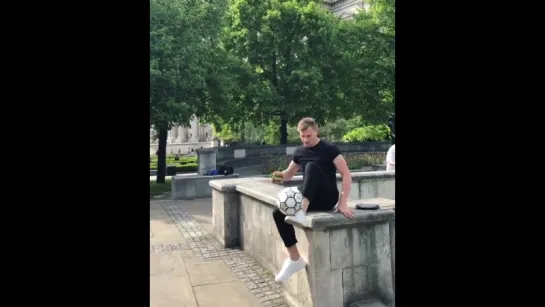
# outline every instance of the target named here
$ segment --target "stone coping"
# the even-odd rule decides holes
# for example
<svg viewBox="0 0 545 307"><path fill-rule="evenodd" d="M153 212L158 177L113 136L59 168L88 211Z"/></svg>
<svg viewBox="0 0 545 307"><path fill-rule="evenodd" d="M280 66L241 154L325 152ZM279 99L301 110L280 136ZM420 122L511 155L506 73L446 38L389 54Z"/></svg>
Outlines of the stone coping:
<svg viewBox="0 0 545 307"><path fill-rule="evenodd" d="M395 200L380 198L374 199L354 201L348 201L348 206L354 209L355 215L353 219L346 218L343 214L335 212L311 212L307 214L306 220L302 225L289 219L286 221L293 225L301 228L316 229L342 228L353 227L357 225L373 223L394 219L395 217ZM227 179L219 181L209 181L211 187L222 192L238 192L256 199L265 204L276 207L276 195L285 187L283 186L271 183L269 178L257 178L252 178ZM360 202L377 203L382 207L377 210L361 210L355 209L355 204ZM369 176L359 176L357 175L352 178L369 178ZM374 176L370 178L384 178L384 174L381 176ZM394 173L394 177L396 172L387 172Z"/></svg>
<svg viewBox="0 0 545 307"><path fill-rule="evenodd" d="M351 172L352 181L372 180L395 179L395 171L366 171L362 172ZM290 182L302 182L303 176L301 175L295 175ZM342 177L338 172L336 175L337 181L341 181Z"/></svg>
<svg viewBox="0 0 545 307"><path fill-rule="evenodd" d="M226 175L180 175L176 175L172 177L172 179L179 180L186 180L205 179L212 179L210 180L225 178L230 178L237 177L240 175L237 173L232 173L234 174Z"/></svg>
<svg viewBox="0 0 545 307"><path fill-rule="evenodd" d="M197 153L200 152L206 153L213 152L217 151L217 147L206 147L208 148L203 148L195 149L195 150ZM210 142L205 142L208 143Z"/></svg>
<svg viewBox="0 0 545 307"><path fill-rule="evenodd" d="M251 177L229 180L216 181L212 181L209 183L211 187L219 191L224 192L233 192L237 191L236 186L240 184L247 183L247 179L253 182L264 182L270 183L269 176L265 177ZM356 172L351 172L352 181L372 180L395 179L395 170L393 171L378 171ZM296 175L289 181L285 182L285 186L290 186L298 184L302 182L302 175ZM342 176L337 173L337 181L342 181ZM283 187L280 185L274 185L271 183L274 186L279 187ZM265 181L262 179L266 179ZM274 194L275 196L277 192Z"/></svg>

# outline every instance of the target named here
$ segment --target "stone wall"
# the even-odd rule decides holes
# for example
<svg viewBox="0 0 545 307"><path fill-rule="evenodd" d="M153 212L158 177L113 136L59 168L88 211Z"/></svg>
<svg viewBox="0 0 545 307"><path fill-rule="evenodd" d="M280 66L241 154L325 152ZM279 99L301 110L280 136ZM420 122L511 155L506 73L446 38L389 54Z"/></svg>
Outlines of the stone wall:
<svg viewBox="0 0 545 307"><path fill-rule="evenodd" d="M350 220L336 213L308 213L305 225L295 225L299 251L308 264L307 269L294 275L285 285L285 295L290 305L300 307L320 307L347 306L352 303L372 298L378 298L390 306L394 301L394 254L395 212L384 205L383 209L372 211L357 211L355 220ZM240 246L255 258L259 263L273 274L277 273L287 255L284 245L279 235L271 215L275 208L276 194L284 187L272 184L267 178L241 178L211 181L213 206L213 231L217 238L227 247ZM352 174L353 182L350 197L352 201L371 198L386 199L393 203L395 198L395 172L362 172ZM297 176L291 184L295 185L302 179Z"/></svg>
<svg viewBox="0 0 545 307"><path fill-rule="evenodd" d="M231 178L237 178L240 176L236 173L229 175L214 175L210 176L194 175L177 175L172 177L171 182L171 191L172 199L187 199L187 200L199 198L207 198L212 196L212 190L209 185L210 180L223 180Z"/></svg>
<svg viewBox="0 0 545 307"><path fill-rule="evenodd" d="M201 148L207 148L214 147L213 142L198 142L194 143L171 144L167 144L166 154L188 154L191 150L195 151ZM150 144L150 156L155 155L158 149L158 144Z"/></svg>
<svg viewBox="0 0 545 307"><path fill-rule="evenodd" d="M226 161L253 158L254 160L265 156L269 156L292 155L295 149L299 145L257 145L253 146L244 146L222 147L217 147L217 164L222 163ZM387 142L367 142L363 143L335 143L342 152L387 152L392 143Z"/></svg>

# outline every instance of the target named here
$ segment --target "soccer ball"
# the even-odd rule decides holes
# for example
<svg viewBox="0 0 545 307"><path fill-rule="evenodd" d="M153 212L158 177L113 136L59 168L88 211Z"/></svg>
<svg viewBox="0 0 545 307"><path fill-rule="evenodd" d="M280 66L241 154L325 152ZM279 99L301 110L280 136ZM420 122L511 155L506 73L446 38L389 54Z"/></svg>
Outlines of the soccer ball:
<svg viewBox="0 0 545 307"><path fill-rule="evenodd" d="M293 216L302 209L302 205L303 195L299 191L297 187L287 187L278 193L277 198L277 205L280 211L284 214L288 216Z"/></svg>

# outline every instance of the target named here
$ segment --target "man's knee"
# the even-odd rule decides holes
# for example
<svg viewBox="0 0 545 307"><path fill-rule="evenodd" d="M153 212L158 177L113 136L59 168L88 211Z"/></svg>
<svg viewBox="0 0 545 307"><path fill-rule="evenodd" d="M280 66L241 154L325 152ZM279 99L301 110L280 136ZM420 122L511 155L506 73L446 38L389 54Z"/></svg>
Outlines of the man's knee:
<svg viewBox="0 0 545 307"><path fill-rule="evenodd" d="M321 172L319 169L320 167L317 162L310 162L305 165L305 175L315 175Z"/></svg>
<svg viewBox="0 0 545 307"><path fill-rule="evenodd" d="M283 221L285 219L285 215L277 208L276 209L272 211L274 212L272 213L274 221Z"/></svg>

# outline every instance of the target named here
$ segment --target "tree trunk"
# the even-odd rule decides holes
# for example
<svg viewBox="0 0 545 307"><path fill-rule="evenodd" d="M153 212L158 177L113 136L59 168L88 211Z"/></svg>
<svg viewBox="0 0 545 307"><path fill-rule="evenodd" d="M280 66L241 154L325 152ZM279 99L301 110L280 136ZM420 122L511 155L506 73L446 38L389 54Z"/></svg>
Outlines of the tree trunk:
<svg viewBox="0 0 545 307"><path fill-rule="evenodd" d="M281 117L280 132L280 144L283 145L287 144L288 137L287 128L287 120L284 115Z"/></svg>
<svg viewBox="0 0 545 307"><path fill-rule="evenodd" d="M240 141L243 145L245 142L245 124L243 120L240 125Z"/></svg>
<svg viewBox="0 0 545 307"><path fill-rule="evenodd" d="M166 152L167 146L168 130L164 128L159 129L158 145L158 149L157 156L158 154L157 173L157 178L156 183L165 183L166 169Z"/></svg>

